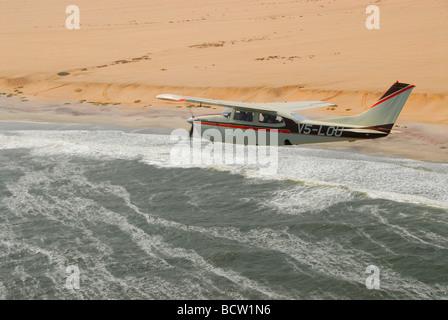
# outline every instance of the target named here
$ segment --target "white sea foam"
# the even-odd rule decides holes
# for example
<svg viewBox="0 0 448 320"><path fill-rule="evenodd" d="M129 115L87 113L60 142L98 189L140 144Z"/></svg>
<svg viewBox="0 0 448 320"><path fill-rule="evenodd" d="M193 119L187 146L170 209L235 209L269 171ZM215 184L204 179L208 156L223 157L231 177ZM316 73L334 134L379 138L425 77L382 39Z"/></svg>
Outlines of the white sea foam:
<svg viewBox="0 0 448 320"><path fill-rule="evenodd" d="M302 148L281 148L280 163L280 172L276 178L298 180L312 185L347 186L354 190L368 193L373 197L384 197L399 201L410 201L413 195L418 203L426 199L448 204L448 194L443 192L448 174L448 166L444 164L434 164L417 161L379 158L371 156L328 150L318 150ZM102 131L97 132L85 131L17 131L0 134L0 149L29 148L37 155L69 155L91 157L103 159L139 159L147 163L163 166L173 166L167 160L173 143L169 141L168 136L128 134L120 132ZM246 174L253 177L264 177L259 172L250 170L247 166L223 166L212 166L217 169Z"/></svg>
<svg viewBox="0 0 448 320"><path fill-rule="evenodd" d="M329 277L357 284L364 284L366 276L364 272L367 265L377 259L368 252L355 249L349 243L337 242L330 237L322 239L311 240L305 240L300 237L290 234L287 229L274 230L270 228L256 229L244 232L232 227L209 227L189 226L176 222L167 220L142 211L131 202L129 193L123 188L116 186L108 186L109 190L113 190L114 194L122 198L130 208L140 215L144 216L148 224L167 227L189 232L196 232L213 237L234 241L249 247L258 248L280 252L290 257L298 263L299 274L306 274L316 277L307 272L306 267L314 271L321 278ZM428 299L437 297L442 292L448 292L448 287L441 285L434 288L414 278L403 276L389 267L382 265L381 270L383 282L382 289L387 291L394 295ZM406 236L410 236L412 241L423 242L431 246L438 247L440 246L427 243L399 227L399 231L407 233ZM247 286L251 289L255 286L249 282ZM377 244L379 242L368 237L373 242ZM236 280L239 276L231 277ZM202 261L197 264L202 266ZM383 220L390 226L387 220ZM299 297L288 297L296 299ZM383 244L378 244L383 248ZM386 247L387 251L391 251Z"/></svg>
<svg viewBox="0 0 448 320"><path fill-rule="evenodd" d="M235 228L227 228L190 226L163 219L140 209L132 203L129 193L122 187L106 183L93 183L81 174L74 174L64 161L58 161L58 165L49 172L35 172L22 167L23 175L15 182L9 182L5 185L13 195L1 203L19 216L24 212L41 214L78 230L93 241L93 245L108 257L113 251L86 228L82 221L99 222L116 226L152 259L162 268L176 268L167 260L174 259L189 261L196 271L194 276L203 281L201 285L189 279L180 284L175 284L164 278L156 277L143 284L137 279L130 277L124 279L117 277L110 272L106 263L78 250L75 254L90 265L86 271L93 286L87 286L74 297L90 297L102 294L106 297L115 297L110 284L114 284L126 291L133 290L138 297L185 297L185 293L194 288L193 298L206 298L205 288L217 292L224 290L212 281L211 276L225 279L236 287L257 292L266 298L299 298L278 292L236 272L214 266L194 250L174 246L164 241L163 236L147 234L143 229L132 224L124 217L101 206L93 200L73 197L67 199L49 196L50 201L30 192L31 188L38 187L45 191L51 191L51 182L60 179L69 179L70 183L61 187L64 194L70 194L70 188L77 186L101 193L108 192L123 199L129 208L146 219L148 224L190 232L197 232L208 236L234 241L245 246L280 252L296 263L306 273L308 268L322 277L328 277L358 284L365 280L365 263L376 259L367 252L355 249L347 243L339 243L330 238L309 240L290 234L287 229L264 228L243 232ZM296 187L291 194L280 189L269 204L291 214L324 209L341 202L346 202L356 197L356 192L377 192L379 198L389 198L390 194L427 205L445 205L445 194L432 197L430 192L421 192L422 188L428 190L440 187L446 174L444 166L418 162L418 166L413 166L413 162L391 159L381 162L375 157L346 154L347 160L338 153L324 152L322 160L312 151L307 159L307 149L297 149L301 154L295 154L290 147L285 153L285 165L278 179L286 178L301 181L303 185ZM170 153L164 136L150 136L105 132L97 133L91 132L48 132L23 132L11 135L0 135L2 149L29 148L37 156L64 155L110 159L136 159L162 166L168 166L164 160ZM432 298L435 289L417 280L401 275L386 266L380 266L384 277L383 288L407 296L419 298ZM43 254L59 268L63 268L67 263L64 253L57 250L44 250L10 235L9 250L19 251L24 249L34 254ZM417 187L409 186L404 194L397 193L402 184L394 185L396 179L388 179L388 185L380 183L387 174L378 169L384 167L391 169L402 179L411 179L421 176L430 178L418 182ZM376 212L371 214L408 241L429 245L434 245L402 227L389 222L388 217ZM19 278L29 282L30 277L23 268L17 268L15 272ZM446 238L429 233L437 242L436 248L443 248ZM60 283L61 278L49 272L48 277L55 283ZM228 291L227 295L237 299L244 298L240 293ZM357 175L364 173L371 180L367 182ZM67 294L63 286L59 285L60 294ZM359 174L354 174L350 169L354 164ZM295 167L296 158L305 164ZM439 285L438 292L448 289ZM38 287L35 283L30 288L37 291ZM148 283L154 295L148 294ZM393 191L383 191L387 185ZM334 171L345 170L346 175ZM318 170L321 163L324 174ZM370 187L367 191L363 188L366 184ZM361 164L356 165L359 156ZM377 169L376 175L370 171Z"/></svg>
<svg viewBox="0 0 448 320"><path fill-rule="evenodd" d="M12 232L10 223L0 224L2 256L21 255L25 254L30 257L44 257L49 261L42 268L46 277L52 281L52 288L58 297L74 298L78 299L95 297L110 298L122 298L119 294L120 290L113 290L119 288L125 292L132 292L135 297L146 298L157 298L157 291L149 292L140 279L129 277L122 279L112 274L107 263L102 261L102 257L108 257L114 252L109 246L97 238L85 224L90 218L85 213L95 213L95 203L84 198L69 197L65 198L63 194L69 195L72 187L77 186L89 187L89 182L81 175L74 175L72 170L67 170L65 161L59 161L50 172L32 171L22 168L24 174L16 181L9 181L6 186L13 196L3 198L2 204L23 223L35 215L41 215L52 221L57 221L67 228L72 228L76 230L77 237L84 237L93 251L102 252L99 256L85 252L79 248L75 240L73 246L64 250L56 247L48 249L33 243L36 239L35 235L29 240L22 238ZM41 285L35 277L26 272L24 266L20 264L13 271L13 276L23 281L25 285L19 288L11 288L16 295L18 290L21 297L31 297L48 298L45 293L41 291ZM75 257L84 263L88 268L81 268L81 290L68 290L65 286L65 268L72 263L68 257ZM61 197L52 196L54 190L49 183L62 179L70 179L70 184L60 187ZM47 195L43 197L29 192L37 187ZM9 290L5 287L5 295L7 296ZM156 282L150 282L156 286ZM95 184L90 186L96 188Z"/></svg>
<svg viewBox="0 0 448 320"><path fill-rule="evenodd" d="M384 213L380 212L376 206L368 208L370 215L377 217L379 221L387 227L391 231L397 234L408 241L418 244L423 244L429 247L433 247L441 249L447 249L448 247L443 245L436 244L434 241L430 242L426 241L420 237L404 227L397 224L390 223L386 217Z"/></svg>
<svg viewBox="0 0 448 320"><path fill-rule="evenodd" d="M85 281L80 283L82 288L79 292L66 292L61 276L69 262L64 253L57 250L47 250L7 233L2 236L9 238L4 243L11 243L13 253L24 250L32 255L45 255L52 266L46 274L53 281L57 291L62 296L71 295L78 298L95 296L116 297L111 287L117 286L125 291L132 291L137 297L168 298L207 298L206 292L221 292L234 299L243 299L242 291L253 291L267 298L286 298L286 296L278 293L263 285L232 270L227 270L214 266L194 250L173 246L165 242L162 235L150 235L139 227L130 223L126 217L105 208L94 200L81 197L63 197L70 195L73 189L85 189L92 193L111 193L124 199L139 214L139 209L130 203L130 196L124 188L104 182L91 182L83 174L82 168L76 175L64 161L59 161L51 170L31 171L24 170L24 174L16 181L9 181L6 185L12 196L3 199L2 203L19 218L25 219L31 215L41 215L50 220L55 220L69 228L75 228L80 236L85 236L93 247L107 257L112 256L113 250L98 239L86 225L86 222L97 223L116 226L134 242L146 255L146 259L153 262L152 267L162 270L179 267L167 261L183 260L194 266L186 274L182 283L169 283L169 280L158 277L151 278L149 288L140 281L129 276L124 279L118 278L109 271L106 263L96 257L77 249L77 246L73 245L71 256L75 256L89 266L87 270L81 270ZM34 284L20 294L28 297L39 291L39 285L32 276L28 274L22 266L18 266L13 274L24 281L29 281ZM213 277L225 279L240 290L229 290L215 284ZM65 180L67 182L59 186L57 192L59 196L53 196L54 190L50 182ZM45 193L45 197L34 194L30 190L38 188ZM192 278L200 279L200 283L195 283ZM197 292L190 291L197 286ZM178 272L186 272L181 267ZM150 287L154 291L148 291Z"/></svg>
<svg viewBox="0 0 448 320"><path fill-rule="evenodd" d="M279 212L283 214L289 214L296 215L305 213L308 215L314 212L319 212L339 203L347 202L354 199L354 193L342 187L336 186L323 186L319 188L308 184L307 185L301 186L286 190L279 190L274 192L272 198L262 205L274 208Z"/></svg>
<svg viewBox="0 0 448 320"><path fill-rule="evenodd" d="M401 202L408 202L448 209L448 194L445 190L448 179L448 165L401 159L376 157L370 155L303 147L279 147L279 170L277 176L265 175L252 166L246 165L211 165L203 167L243 174L251 178L289 180L296 180L311 185L345 187L355 192L361 192L372 198L379 198ZM36 155L48 156L53 155L62 155L88 157L99 159L135 159L147 164L168 167L176 166L190 167L195 165L175 165L169 161L170 151L174 144L168 136L132 134L115 131L37 131L16 131L0 133L0 149L28 148ZM333 190L325 193L334 193L335 197L345 197L343 192ZM325 197L316 196L314 200L325 201Z"/></svg>
<svg viewBox="0 0 448 320"><path fill-rule="evenodd" d="M214 266L205 260L203 257L193 250L188 250L178 247L174 247L163 241L162 237L149 236L140 229L127 223L125 219L118 215L103 210L102 214L98 215L102 219L106 217L108 224L112 222L120 227L126 232L131 234L134 241L145 251L150 254L154 251L164 257L183 259L190 261L195 264L197 272L202 273L211 273L231 281L234 285L259 292L268 298L275 299L286 298L285 296L277 293L262 285L231 270L225 270ZM139 214L147 218L148 223L166 226L174 226L183 230L189 230L190 228L181 224L162 219L156 219L140 211L139 208L131 203L129 193L123 188L118 186L108 185L107 190L114 192L115 195L124 199L129 207ZM205 274L199 278L204 279L210 278Z"/></svg>
<svg viewBox="0 0 448 320"><path fill-rule="evenodd" d="M299 267L299 275L309 274L305 268L309 268L316 274L312 277L324 279L329 278L342 280L350 283L363 285L366 278L364 271L367 265L377 259L367 252L353 249L349 243L338 243L330 238L313 241L308 241L292 235L285 230L275 230L267 228L242 232L234 228L207 228L186 226L161 219L154 219L148 215L148 222L200 233L215 237L238 242L245 246L280 252L292 258ZM381 265L381 272L383 284L381 288L393 294L416 298L433 298L442 292L448 290L447 286L440 286L436 289L414 278L403 276L394 271L390 267Z"/></svg>

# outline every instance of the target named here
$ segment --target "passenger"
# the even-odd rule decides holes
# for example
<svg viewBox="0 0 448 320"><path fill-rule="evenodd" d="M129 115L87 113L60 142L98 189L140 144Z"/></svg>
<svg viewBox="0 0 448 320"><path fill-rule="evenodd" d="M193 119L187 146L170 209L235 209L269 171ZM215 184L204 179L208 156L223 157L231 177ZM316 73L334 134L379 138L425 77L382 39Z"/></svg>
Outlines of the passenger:
<svg viewBox="0 0 448 320"><path fill-rule="evenodd" d="M234 119L235 120L243 120L243 112L235 112Z"/></svg>
<svg viewBox="0 0 448 320"><path fill-rule="evenodd" d="M261 114L263 118L264 119L260 122L264 123L268 123L268 119L269 115L264 113Z"/></svg>

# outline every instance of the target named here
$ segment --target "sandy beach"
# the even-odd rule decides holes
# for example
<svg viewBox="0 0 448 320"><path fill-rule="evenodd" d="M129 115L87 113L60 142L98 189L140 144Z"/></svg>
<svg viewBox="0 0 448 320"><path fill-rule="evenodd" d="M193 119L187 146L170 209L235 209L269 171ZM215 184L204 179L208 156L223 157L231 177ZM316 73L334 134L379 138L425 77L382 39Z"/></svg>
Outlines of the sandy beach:
<svg viewBox="0 0 448 320"><path fill-rule="evenodd" d="M448 74L446 58L448 54L448 3L444 1L354 1L253 1L247 2L207 0L131 1L100 0L93 2L82 0L75 2L80 9L80 30L68 30L64 24L68 16L64 9L72 2L55 0L1 2L0 39L3 44L0 53L0 121L20 121L74 123L96 123L132 127L189 128L185 120L192 114L220 112L220 108L200 108L155 100L159 93L173 93L227 100L260 102L320 100L336 103L338 107L303 113L311 118L356 114L368 109L396 80L416 85L397 122L392 134L383 139L350 143L321 144L315 147L343 148L431 161L448 161ZM364 24L368 15L365 11L369 4L376 4L381 11L380 30L368 30Z"/></svg>

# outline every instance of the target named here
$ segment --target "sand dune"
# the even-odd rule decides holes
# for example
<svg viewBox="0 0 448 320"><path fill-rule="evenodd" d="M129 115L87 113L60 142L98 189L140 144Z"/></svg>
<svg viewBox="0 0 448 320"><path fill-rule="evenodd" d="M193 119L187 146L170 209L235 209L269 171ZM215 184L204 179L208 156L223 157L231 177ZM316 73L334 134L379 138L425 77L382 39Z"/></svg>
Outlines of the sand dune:
<svg viewBox="0 0 448 320"><path fill-rule="evenodd" d="M266 87L301 86L312 90L316 89L381 91L393 80L416 84L416 93L446 93L448 78L446 71L448 5L446 1L434 0L425 1L393 0L376 2L381 11L381 30L367 30L365 26L367 4L356 0L336 1L257 1L243 2L232 0L149 1L133 0L124 2L115 0L76 1L81 11L81 30L66 30L65 25L65 7L72 2L56 0L42 0L35 2L19 1L1 3L2 18L0 22L2 43L7 43L0 52L0 60L2 64L1 77L11 79L23 77L25 81L48 80L59 82L84 82L205 87ZM67 76L57 76L61 72L70 72Z"/></svg>
<svg viewBox="0 0 448 320"><path fill-rule="evenodd" d="M387 90L392 83L386 84L382 91L373 92L363 91L307 89L297 86L269 87L206 87L174 86L162 85L158 86L135 84L71 83L64 83L44 80L32 82L20 81L16 79L14 83L7 80L0 80L0 85L7 89L6 93L17 94L13 90L20 91L30 99L44 100L61 99L83 100L101 103L116 103L127 104L131 108L141 108L147 106L180 106L185 107L185 105L173 102L164 102L154 98L161 93L174 93L187 95L239 101L264 102L301 101L314 100L328 101L338 105L336 108L324 108L320 110L313 110L313 113L325 115L350 115L357 114L366 110ZM412 93L399 119L419 122L448 124L448 94L432 94Z"/></svg>

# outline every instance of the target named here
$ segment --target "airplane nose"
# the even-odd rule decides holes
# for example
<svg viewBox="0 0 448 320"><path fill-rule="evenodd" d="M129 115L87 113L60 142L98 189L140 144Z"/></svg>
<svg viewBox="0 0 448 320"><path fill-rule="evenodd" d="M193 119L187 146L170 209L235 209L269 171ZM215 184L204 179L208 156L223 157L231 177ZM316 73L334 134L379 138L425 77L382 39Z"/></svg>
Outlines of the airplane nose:
<svg viewBox="0 0 448 320"><path fill-rule="evenodd" d="M187 121L188 123L193 124L194 121L193 117L190 117Z"/></svg>

